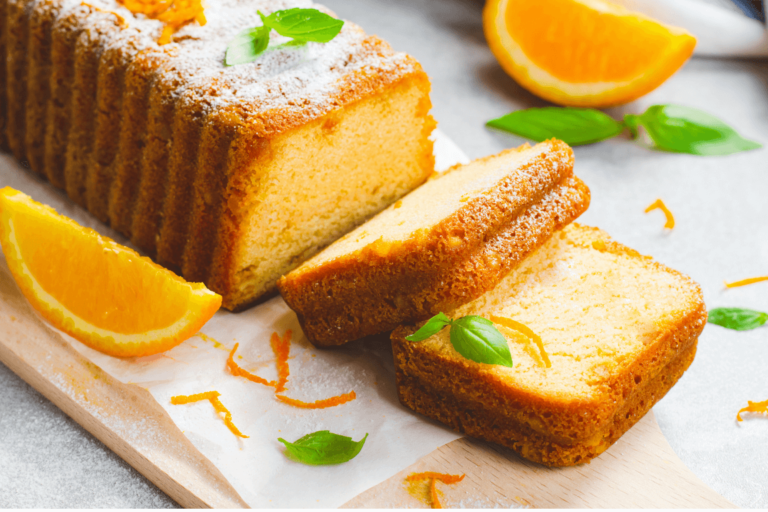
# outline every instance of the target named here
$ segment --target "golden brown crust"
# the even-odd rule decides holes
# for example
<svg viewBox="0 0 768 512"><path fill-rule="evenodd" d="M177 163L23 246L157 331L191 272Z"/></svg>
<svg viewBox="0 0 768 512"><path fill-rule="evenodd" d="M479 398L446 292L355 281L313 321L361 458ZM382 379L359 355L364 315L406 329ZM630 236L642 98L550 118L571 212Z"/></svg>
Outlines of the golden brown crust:
<svg viewBox="0 0 768 512"><path fill-rule="evenodd" d="M159 48L153 41L157 23L131 19L118 7L123 16L85 4L55 0L2 0L2 57L4 65L0 77L0 139L12 128L12 149L20 160L28 153L39 156L33 166L78 203L131 239L140 249L193 280L203 280L225 295L226 307L241 307L274 289L274 279L251 293L242 292L242 264L234 254L247 234L243 225L243 182L251 179L256 160L280 157L260 152L275 139L344 113L344 108L383 94L410 80L426 82L423 105L428 119L428 79L415 59L393 52L387 43L349 24L343 35L350 52L342 66L316 70L328 83L306 98L294 84L284 83L282 69L267 70L254 82L267 81L275 85L270 91L255 87L253 95L237 92L245 86L258 85L190 49L219 34L209 31ZM423 154L414 157L425 176L434 167L429 136L435 123L426 122L423 131ZM262 100L285 87L293 87L291 95Z"/></svg>
<svg viewBox="0 0 768 512"><path fill-rule="evenodd" d="M602 445L603 449L612 443L642 415L620 418L635 396L646 397L637 399L638 407L651 408L647 397L652 395L654 404L663 386L659 384L650 395L641 390L650 382L664 382L670 386L671 365L694 344L706 324L707 313L698 285L681 275L609 239L600 230L574 225L559 236L568 244L623 256L640 261L648 273L669 273L685 285L685 295L676 299L680 307L672 324L655 332L653 339L644 340L639 351L612 357L613 363L605 376L590 383L590 393L565 393L559 388L553 391L546 386L527 386L511 384L504 373L486 371L490 367L448 353L431 351L426 343L406 342L405 337L416 331L417 326L401 326L391 334L398 382L417 390L403 390L400 397L404 404L454 427L467 423L460 417L451 419L463 406L488 411L483 422L476 423L467 433L507 445L530 459L550 465L566 465L587 460L600 452L594 438L610 433L610 442ZM429 395L439 393L450 412L441 411L436 401L430 402ZM550 315L556 319L561 311L554 304ZM579 445L575 451L568 451L565 447ZM594 272L599 274L602 270L595 267ZM679 369L681 374L689 362ZM592 377L582 376L588 383ZM579 330L573 336L582 336Z"/></svg>
<svg viewBox="0 0 768 512"><path fill-rule="evenodd" d="M571 222L588 208L590 190L572 174L573 158L570 147L556 140L551 153L528 164L549 169L561 161L568 162L563 178L549 190L534 190L531 184L515 189L510 178L502 180L487 192L466 202L465 206L424 233L418 233L403 242L382 249L377 242L356 253L347 254L316 267L300 269L280 279L278 286L286 302L297 314L307 338L317 346L331 346L390 330L402 323L424 320L437 313L468 302L490 289L521 261L549 238L553 233ZM531 197L521 210L508 207L509 197Z"/></svg>
<svg viewBox="0 0 768 512"><path fill-rule="evenodd" d="M7 5L9 0L0 0L0 34L4 34L0 38L0 150L7 151L8 147L6 135L7 113L7 89L6 66L6 60L7 52L6 39L5 35L7 30L6 23Z"/></svg>
<svg viewBox="0 0 768 512"><path fill-rule="evenodd" d="M631 393L605 425L590 438L573 442L554 436L546 435L518 422L512 417L505 417L483 403L462 401L448 391L436 387L424 379L410 378L402 372L397 373L398 395L401 403L415 411L445 424L460 433L500 444L513 450L525 458L552 467L571 466L587 462L599 455L613 444L648 412L672 387L692 363L696 352L698 340L694 339L686 343L680 354L666 365L658 375L639 386Z"/></svg>

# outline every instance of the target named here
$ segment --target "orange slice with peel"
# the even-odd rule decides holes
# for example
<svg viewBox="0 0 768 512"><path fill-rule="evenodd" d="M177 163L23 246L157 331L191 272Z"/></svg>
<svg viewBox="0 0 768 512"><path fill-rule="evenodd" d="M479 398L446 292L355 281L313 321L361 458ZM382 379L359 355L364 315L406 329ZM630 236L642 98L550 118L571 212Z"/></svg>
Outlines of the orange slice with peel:
<svg viewBox="0 0 768 512"><path fill-rule="evenodd" d="M200 284L191 284L133 251L57 213L51 208L34 201L28 196L9 187L0 189L0 242L10 270L22 292L37 311L54 326L94 349L113 356L124 357L153 355L170 349L196 333L220 307L221 297Z"/></svg>
<svg viewBox="0 0 768 512"><path fill-rule="evenodd" d="M532 93L557 104L588 107L604 107L630 102L658 87L681 67L692 54L696 41L694 37L682 29L665 25L641 14L604 0L487 0L483 15L485 34L491 49L506 72Z"/></svg>

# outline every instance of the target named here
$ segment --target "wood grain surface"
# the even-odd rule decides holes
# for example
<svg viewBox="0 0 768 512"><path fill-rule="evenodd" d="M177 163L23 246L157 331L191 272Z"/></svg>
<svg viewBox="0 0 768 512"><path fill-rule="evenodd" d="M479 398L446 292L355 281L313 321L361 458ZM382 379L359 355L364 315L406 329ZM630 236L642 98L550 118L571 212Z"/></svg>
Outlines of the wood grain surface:
<svg viewBox="0 0 768 512"><path fill-rule="evenodd" d="M589 464L570 468L551 469L524 460L505 448L469 438L459 439L440 448L410 467L353 499L344 506L348 508L428 507L429 500L424 488L406 488L405 477L412 472L433 471L467 475L461 483L450 485L438 485L444 507L505 507L568 508L573 507L652 508L729 508L733 505L703 484L676 456L663 436L653 415L649 413L611 448ZM4 265L0 265L0 360L87 430L181 505L194 508L212 507L239 508L248 506L211 462L199 453L146 390L114 379L74 350L59 334L42 322L21 294Z"/></svg>

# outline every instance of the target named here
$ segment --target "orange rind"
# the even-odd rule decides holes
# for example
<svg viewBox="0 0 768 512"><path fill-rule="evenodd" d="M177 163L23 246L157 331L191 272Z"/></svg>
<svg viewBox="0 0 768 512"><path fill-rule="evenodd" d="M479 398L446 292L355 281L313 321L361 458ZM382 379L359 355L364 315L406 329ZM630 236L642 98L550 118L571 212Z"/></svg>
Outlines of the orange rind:
<svg viewBox="0 0 768 512"><path fill-rule="evenodd" d="M683 29L665 25L641 14L604 0L488 0L483 13L485 35L490 48L505 71L521 85L538 96L555 103L563 105L599 108L627 103L648 93L663 83L683 65L692 54L697 40Z"/></svg>
<svg viewBox="0 0 768 512"><path fill-rule="evenodd" d="M0 241L9 268L21 291L35 309L55 327L96 350L115 357L149 356L169 350L195 334L221 306L221 296L210 291L201 283L189 283L145 257L57 213L51 208L34 201L28 196L9 187L0 190Z"/></svg>

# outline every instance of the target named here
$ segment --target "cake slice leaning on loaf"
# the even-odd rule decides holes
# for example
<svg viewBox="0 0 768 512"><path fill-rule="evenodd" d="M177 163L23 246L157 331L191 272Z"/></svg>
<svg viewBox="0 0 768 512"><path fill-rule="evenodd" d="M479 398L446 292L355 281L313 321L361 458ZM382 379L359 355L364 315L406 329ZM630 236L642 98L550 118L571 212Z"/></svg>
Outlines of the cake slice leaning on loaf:
<svg viewBox="0 0 768 512"><path fill-rule="evenodd" d="M531 147L527 145L456 167L433 179L279 280L278 287L287 303L297 313L307 338L317 346L332 346L393 329L399 324L423 320L442 310L462 305L491 289L515 266L559 229L571 222L588 208L590 191L573 173L573 152L567 144L554 139Z"/></svg>
<svg viewBox="0 0 768 512"><path fill-rule="evenodd" d="M410 408L466 434L507 446L527 459L550 466L568 466L589 461L607 449L667 393L693 361L698 339L708 317L699 286L688 278L610 240L604 231L574 224L554 236L492 290L471 303L444 313L454 319L473 314L491 320L507 340L514 367L482 364L465 359L453 348L447 328L420 343L405 340L418 329L405 325L391 333L400 402ZM531 330L535 336L525 335L519 323Z"/></svg>

